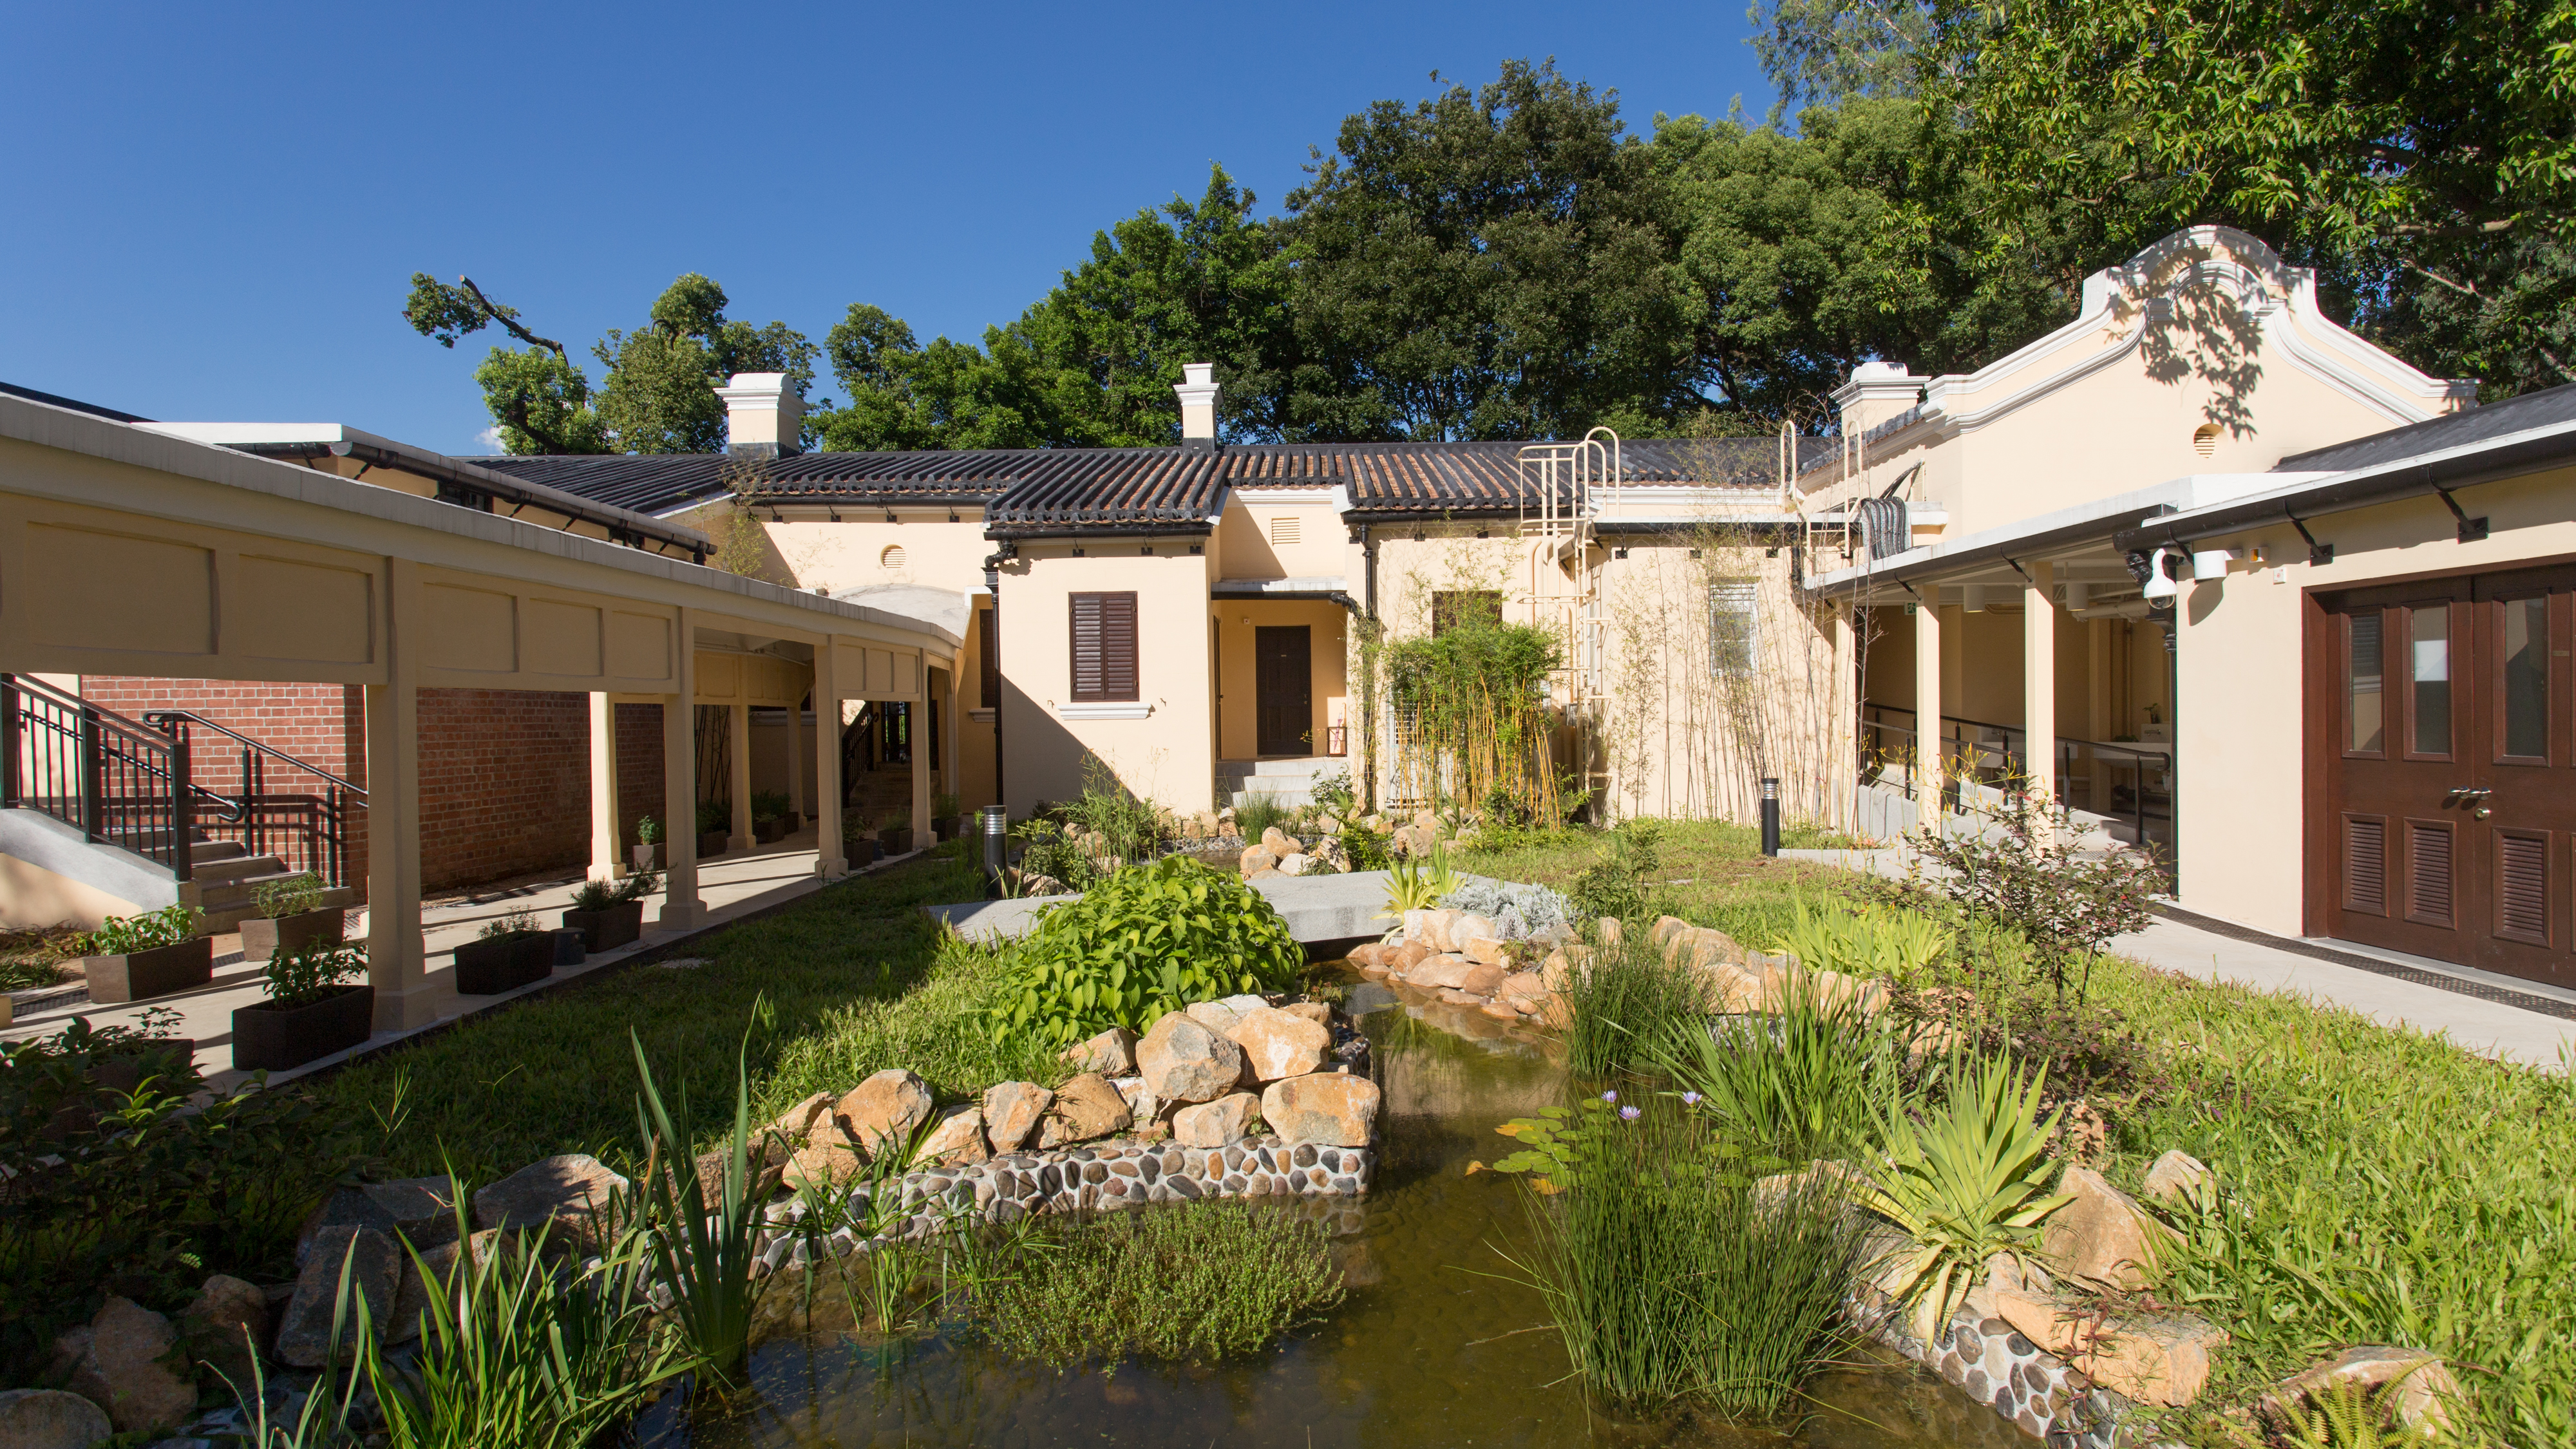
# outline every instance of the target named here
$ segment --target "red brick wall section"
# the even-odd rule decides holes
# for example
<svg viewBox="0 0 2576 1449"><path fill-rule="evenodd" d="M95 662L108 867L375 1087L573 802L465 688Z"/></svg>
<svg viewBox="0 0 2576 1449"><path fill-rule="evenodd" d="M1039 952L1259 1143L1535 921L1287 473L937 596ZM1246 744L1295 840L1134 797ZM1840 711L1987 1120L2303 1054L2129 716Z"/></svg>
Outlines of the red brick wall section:
<svg viewBox="0 0 2576 1449"><path fill-rule="evenodd" d="M435 891L580 865L588 859L588 699L577 693L425 689L419 693L423 887ZM363 694L357 687L89 676L81 681L85 698L131 718L153 709L185 708L365 785ZM627 838L636 815L659 809L659 707L620 705L621 788ZM201 730L192 763L199 781L219 790L239 786L238 747ZM351 846L351 880L364 893L364 814L360 811Z"/></svg>
<svg viewBox="0 0 2576 1449"><path fill-rule="evenodd" d="M662 707L656 704L627 704L616 705L617 759L621 848L636 843L636 821L647 814L668 825L663 806L665 789L662 741Z"/></svg>

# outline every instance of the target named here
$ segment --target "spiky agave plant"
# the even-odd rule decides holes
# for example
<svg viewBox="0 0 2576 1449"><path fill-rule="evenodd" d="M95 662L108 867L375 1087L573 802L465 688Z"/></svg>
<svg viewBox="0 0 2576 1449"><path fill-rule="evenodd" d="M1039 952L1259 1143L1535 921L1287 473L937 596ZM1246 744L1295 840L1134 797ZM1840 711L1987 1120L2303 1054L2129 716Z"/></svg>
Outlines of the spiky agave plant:
<svg viewBox="0 0 2576 1449"><path fill-rule="evenodd" d="M1910 1325L1917 1338L1928 1343L1965 1297L1982 1266L1996 1253L2020 1254L2036 1236L2042 1220L2072 1199L2047 1192L2046 1147L2058 1124L2058 1113L2035 1121L2046 1073L2038 1068L2025 1079L2011 1057L1999 1055L1978 1063L1952 1062L1947 1099L1919 1121L1896 1101L1882 1111L1885 1159L1856 1195L1856 1202L1902 1229L1912 1241L1876 1264L1890 1293L1913 1304Z"/></svg>
<svg viewBox="0 0 2576 1449"><path fill-rule="evenodd" d="M684 1135L675 1125L659 1091L640 1040L630 1028L641 1084L637 1116L647 1149L644 1190L655 1228L651 1250L661 1280L673 1297L671 1311L700 1365L713 1377L733 1383L743 1364L763 1281L753 1275L759 1236L775 1171L765 1167L756 1181L750 1166L751 1131L747 1087L747 1035L738 1053L735 1121L723 1162L720 1202L710 1205ZM679 1101L681 1119L689 1117L684 1086Z"/></svg>

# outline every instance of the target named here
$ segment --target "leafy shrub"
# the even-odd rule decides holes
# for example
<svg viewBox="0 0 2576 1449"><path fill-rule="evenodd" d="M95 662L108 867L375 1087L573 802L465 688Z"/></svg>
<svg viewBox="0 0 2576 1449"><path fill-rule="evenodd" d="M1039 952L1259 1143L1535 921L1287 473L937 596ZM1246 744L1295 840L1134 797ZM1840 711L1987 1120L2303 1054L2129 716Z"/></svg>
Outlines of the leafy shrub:
<svg viewBox="0 0 2576 1449"><path fill-rule="evenodd" d="M696 805L696 832L701 835L729 830L731 823L731 811L729 802L701 801Z"/></svg>
<svg viewBox="0 0 2576 1449"><path fill-rule="evenodd" d="M1387 869L1394 863L1389 837L1355 826L1347 826L1338 837L1343 846L1350 870L1354 872Z"/></svg>
<svg viewBox="0 0 2576 1449"><path fill-rule="evenodd" d="M1098 1217L1046 1220L1035 1231L1024 1270L988 1286L977 1308L980 1329L1004 1350L1065 1371L1089 1362L1112 1362L1127 1353L1201 1365L1252 1352L1340 1303L1345 1290L1323 1226L1287 1210L1234 1200L1126 1211Z"/></svg>
<svg viewBox="0 0 2576 1449"><path fill-rule="evenodd" d="M541 929L533 913L528 908L514 908L486 923L478 933L477 940L497 940L541 933Z"/></svg>
<svg viewBox="0 0 2576 1449"><path fill-rule="evenodd" d="M2168 888L2165 876L2150 851L2124 848L2096 861L2081 854L2065 809L2037 791L2009 796L1991 840L1981 833L1956 835L1928 829L1908 838L1925 859L1945 870L1931 885L1972 918L2007 925L2023 939L2062 997L2071 971L2081 964L2078 997L2089 987L2090 966L2108 939L2142 929L2151 921L2150 901Z"/></svg>
<svg viewBox="0 0 2576 1449"><path fill-rule="evenodd" d="M1036 817L1021 823L1012 833L1024 843L1019 864L1023 874L1049 876L1063 883L1069 891L1085 892L1101 873L1096 860L1067 839L1059 822L1045 817Z"/></svg>
<svg viewBox="0 0 2576 1449"><path fill-rule="evenodd" d="M663 827L657 819L650 815L640 816L635 827L638 843L649 845L661 843L663 836Z"/></svg>
<svg viewBox="0 0 2576 1449"><path fill-rule="evenodd" d="M1078 798L1054 808L1055 818L1101 837L1105 854L1134 864L1159 856L1164 845L1175 833L1165 812L1159 807L1130 793L1095 756L1085 762L1085 788Z"/></svg>
<svg viewBox="0 0 2576 1449"><path fill-rule="evenodd" d="M772 791L755 791L751 797L751 809L755 820L771 820L782 819L792 811L792 803L786 792Z"/></svg>
<svg viewBox="0 0 2576 1449"><path fill-rule="evenodd" d="M2049 1194L2047 1147L2060 1122L2056 1115L2037 1121L2045 1074L2035 1071L2026 1078L2009 1056L1954 1062L1945 1101L1918 1120L1899 1104L1883 1112L1884 1160L1857 1200L1887 1219L1911 1238L1888 1280L1892 1293L1914 1303L1911 1325L1916 1338L1926 1341L1947 1321L1995 1253L2020 1251L2038 1235L2041 1220L2071 1199Z"/></svg>
<svg viewBox="0 0 2576 1449"><path fill-rule="evenodd" d="M161 909L128 917L106 917L98 929L88 934L84 947L90 955L118 955L183 943L196 936L199 911L181 902Z"/></svg>
<svg viewBox="0 0 2576 1449"><path fill-rule="evenodd" d="M942 791L934 794L932 804L932 816L943 819L952 818L961 813L961 801L958 793Z"/></svg>
<svg viewBox="0 0 2576 1449"><path fill-rule="evenodd" d="M1496 1164L1499 1170L1537 1173L1528 1203L1537 1241L1534 1260L1524 1266L1545 1297L1575 1367L1594 1391L1617 1406L1648 1407L1690 1395L1727 1414L1776 1414L1839 1346L1833 1324L1855 1262L1856 1242L1840 1184L1820 1173L1767 1193L1751 1186L1754 1175L1783 1166L1740 1151L1701 1114L1595 1099L1505 1126L1531 1147Z"/></svg>
<svg viewBox="0 0 2576 1449"><path fill-rule="evenodd" d="M1440 900L1442 908L1468 911L1495 920L1507 938L1518 938L1571 923L1574 908L1566 896L1546 886L1520 882L1466 881Z"/></svg>
<svg viewBox="0 0 2576 1449"><path fill-rule="evenodd" d="M617 885L602 879L592 878L584 881L574 892L568 904L573 911L596 912L607 910L621 899Z"/></svg>
<svg viewBox="0 0 2576 1449"><path fill-rule="evenodd" d="M1241 879L1178 855L1107 876L1078 899L1045 909L1022 946L1015 988L989 1014L996 1042L1024 1033L1054 1045L1071 1044L1116 1025L1140 1032L1165 1012L1232 994L1282 990L1296 982L1304 952L1275 908Z"/></svg>
<svg viewBox="0 0 2576 1449"><path fill-rule="evenodd" d="M319 909L325 888L318 874L307 871L260 885L254 892L255 909L261 917L274 920Z"/></svg>
<svg viewBox="0 0 2576 1449"><path fill-rule="evenodd" d="M661 888L661 878L653 871L634 871L618 884L614 892L614 900L619 903L642 900Z"/></svg>
<svg viewBox="0 0 2576 1449"><path fill-rule="evenodd" d="M1607 852L1577 876L1568 897L1584 918L1651 919L1662 862L1659 848L1662 830L1656 821L1637 819L1624 822L1609 834Z"/></svg>
<svg viewBox="0 0 2576 1449"><path fill-rule="evenodd" d="M1310 798L1316 807L1346 821L1356 805L1356 795L1349 772L1345 769L1334 769L1314 777L1309 789Z"/></svg>
<svg viewBox="0 0 2576 1449"><path fill-rule="evenodd" d="M365 974L368 968L366 949L362 944L315 941L273 952L263 972L268 1002L284 1010L319 1002L340 985Z"/></svg>
<svg viewBox="0 0 2576 1449"><path fill-rule="evenodd" d="M1442 898L1455 892L1463 883L1451 868L1445 845L1435 845L1428 855L1415 855L1391 860L1388 869L1388 900L1381 917L1399 918L1405 911L1434 908Z"/></svg>

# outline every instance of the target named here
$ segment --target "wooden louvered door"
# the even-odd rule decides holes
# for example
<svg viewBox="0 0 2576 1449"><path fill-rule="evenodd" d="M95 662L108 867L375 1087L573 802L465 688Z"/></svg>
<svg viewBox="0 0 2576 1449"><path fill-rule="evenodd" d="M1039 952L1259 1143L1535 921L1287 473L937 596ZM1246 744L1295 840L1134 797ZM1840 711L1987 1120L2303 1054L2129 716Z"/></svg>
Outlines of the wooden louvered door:
<svg viewBox="0 0 2576 1449"><path fill-rule="evenodd" d="M2313 838L2326 854L2313 915L2328 935L2553 983L2575 986L2576 805L2576 669L2570 669L2571 641L2576 641L2576 569L2559 568L2425 581L2329 596L2312 662L2320 710L2323 798Z"/></svg>
<svg viewBox="0 0 2576 1449"><path fill-rule="evenodd" d="M2324 905L2329 935L2450 961L2466 961L2474 950L2477 883L2465 812L2450 808L2474 782L2473 751L2462 747L2475 731L2454 681L2461 637L2473 626L2463 587L2439 580L2394 600L2376 590L2329 606L2325 665L2333 671L2334 721L2326 746L2334 756L2325 833L2331 862Z"/></svg>
<svg viewBox="0 0 2576 1449"><path fill-rule="evenodd" d="M1257 752L1262 755L1312 755L1313 726L1310 626L1260 626L1255 628Z"/></svg>

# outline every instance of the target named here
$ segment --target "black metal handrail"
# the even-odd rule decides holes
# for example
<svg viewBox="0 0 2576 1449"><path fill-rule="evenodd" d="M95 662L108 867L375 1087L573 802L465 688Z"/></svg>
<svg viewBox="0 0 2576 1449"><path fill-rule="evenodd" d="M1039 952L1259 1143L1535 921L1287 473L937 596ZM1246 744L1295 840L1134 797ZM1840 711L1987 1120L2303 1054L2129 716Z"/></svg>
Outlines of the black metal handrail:
<svg viewBox="0 0 2576 1449"><path fill-rule="evenodd" d="M249 854L276 854L291 870L310 871L335 888L348 883L351 811L367 807L367 792L363 787L191 710L146 711L142 719L188 744L193 729L209 730L240 746L241 793L235 798L204 790L229 806L217 821L206 821L207 833L221 835L235 831ZM307 790L280 793L269 788L272 765L311 776L317 785Z"/></svg>
<svg viewBox="0 0 2576 1449"><path fill-rule="evenodd" d="M2174 760L2170 750L2145 749L2133 744L2061 736L2056 740L2048 789L2060 798L2081 754L2089 753L2133 777L2126 787L2114 781L2112 801L2095 803L2119 805L2124 792L2126 808L2115 813L2129 817L2141 841L2145 840L2148 820L2170 820L2170 811L2148 808L2159 797L2148 787L2148 773L2168 773ZM1957 805L1962 773L1986 773L1978 758L1991 749L2000 757L1992 772L2003 779L2029 779L2026 727L1941 716L1943 758L1969 761L1965 772L1946 768L1942 773L1945 804ZM1894 725L1885 718L1891 715L1920 720L1915 709L1864 701L1861 725L1864 736L1863 783L1872 782L1897 755L1887 748L1888 736L1900 737L1907 751L1918 749L1919 727ZM1992 732L1998 740L1969 739L1968 729ZM1909 772L1903 788L1908 799L1914 798L1914 776ZM2106 817L2115 811L2095 810Z"/></svg>
<svg viewBox="0 0 2576 1449"><path fill-rule="evenodd" d="M91 842L119 846L169 869L177 882L191 879L195 810L205 792L191 787L187 740L171 733L153 730L35 678L0 673L0 807L33 809L78 830Z"/></svg>

